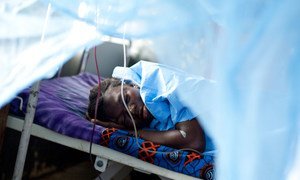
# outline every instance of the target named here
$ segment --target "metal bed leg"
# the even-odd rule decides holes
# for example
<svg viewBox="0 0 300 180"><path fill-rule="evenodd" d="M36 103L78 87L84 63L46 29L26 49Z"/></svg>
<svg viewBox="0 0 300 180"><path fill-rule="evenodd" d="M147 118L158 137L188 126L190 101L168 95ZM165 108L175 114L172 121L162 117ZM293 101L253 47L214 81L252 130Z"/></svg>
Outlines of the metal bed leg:
<svg viewBox="0 0 300 180"><path fill-rule="evenodd" d="M40 81L39 81L35 83L34 84L31 89L27 106L27 110L26 112L25 119L22 131L21 139L20 140L18 152L17 157L15 164L13 178L14 180L18 180L22 179L22 177L26 156L29 142L30 138L31 129L35 113L38 97L39 89L40 85Z"/></svg>

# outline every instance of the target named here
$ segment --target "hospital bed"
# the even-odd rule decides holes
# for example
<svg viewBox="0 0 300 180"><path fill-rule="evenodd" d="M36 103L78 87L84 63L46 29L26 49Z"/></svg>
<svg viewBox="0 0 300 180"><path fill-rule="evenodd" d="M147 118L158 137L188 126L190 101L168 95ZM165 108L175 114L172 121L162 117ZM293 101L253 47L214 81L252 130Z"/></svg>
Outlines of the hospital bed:
<svg viewBox="0 0 300 180"><path fill-rule="evenodd" d="M144 172L156 174L163 179L192 179L196 178L213 179L214 173L214 154L208 152L202 155L186 151L177 151L175 149L133 137L125 131L111 128L107 128L96 125L93 131L93 124L85 119L85 112L87 107L89 91L97 82L96 75L86 72L74 76L57 78L48 80L44 80L34 85L35 90L26 89L17 96L10 104L10 114L7 121L7 127L25 133L27 128L28 136L32 135L47 140L85 152L89 153L90 141L93 133L91 153L97 156L95 163L95 168L100 171L103 178L108 179L115 174L120 173L120 170L125 168L129 171L133 169ZM29 102L31 108L37 107L36 111L26 112L26 107ZM24 159L21 154L25 152L26 157L26 148L19 150L19 154L17 159ZM144 148L139 150L136 141ZM30 119L35 120L31 126ZM33 102L38 98L36 106ZM38 91L39 96L34 96L38 93L34 91ZM33 93L32 97L28 96ZM28 137L25 141L29 141Z"/></svg>

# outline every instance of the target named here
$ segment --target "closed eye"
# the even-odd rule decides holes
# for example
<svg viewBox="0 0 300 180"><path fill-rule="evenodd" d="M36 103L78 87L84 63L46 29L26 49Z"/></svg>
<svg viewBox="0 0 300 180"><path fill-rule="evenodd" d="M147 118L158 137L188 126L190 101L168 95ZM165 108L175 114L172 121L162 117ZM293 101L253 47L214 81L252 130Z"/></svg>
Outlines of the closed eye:
<svg viewBox="0 0 300 180"><path fill-rule="evenodd" d="M123 96L122 98L122 94L120 92L118 99L119 103L123 104L123 99L122 101L123 98L124 96L124 100L127 106L130 100L130 98L126 90L124 90L123 92Z"/></svg>

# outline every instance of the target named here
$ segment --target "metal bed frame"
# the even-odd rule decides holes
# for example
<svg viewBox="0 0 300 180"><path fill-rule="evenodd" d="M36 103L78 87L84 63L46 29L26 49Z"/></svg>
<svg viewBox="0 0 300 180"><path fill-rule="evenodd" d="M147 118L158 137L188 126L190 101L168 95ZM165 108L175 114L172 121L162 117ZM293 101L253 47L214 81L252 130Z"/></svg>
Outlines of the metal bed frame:
<svg viewBox="0 0 300 180"><path fill-rule="evenodd" d="M36 82L32 87L30 93L29 100L27 106L27 112L25 116L25 120L17 118L13 116L8 116L7 121L7 127L22 132L16 161L14 170L13 179L20 180L22 177L29 141L31 135L56 143L72 148L88 153L89 152L90 142L66 136L55 132L33 123L34 115L37 102L40 82ZM97 144L93 144L91 153L97 156L94 164L96 169L101 172L100 178L105 179L110 179L114 176L120 177L126 175L133 169L146 173L152 173L158 175L162 179L197 179L194 177L190 176L169 170L143 161L136 158L120 152L102 146Z"/></svg>

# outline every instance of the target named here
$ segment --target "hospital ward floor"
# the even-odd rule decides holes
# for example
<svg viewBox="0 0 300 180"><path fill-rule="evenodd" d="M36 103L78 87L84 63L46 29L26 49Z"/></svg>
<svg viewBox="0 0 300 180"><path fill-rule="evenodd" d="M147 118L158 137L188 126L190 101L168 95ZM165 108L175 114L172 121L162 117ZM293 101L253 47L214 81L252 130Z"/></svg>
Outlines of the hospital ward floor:
<svg viewBox="0 0 300 180"><path fill-rule="evenodd" d="M99 173L92 165L89 154L73 149L35 137L31 137L22 179L25 180L69 180L89 180L98 179ZM0 180L8 180L12 179L14 164L17 152L18 144L20 137L20 133L10 129L6 129L3 145L0 156ZM127 171L125 173L121 173L123 177L114 176L109 179L120 180L159 180L160 178L156 175L151 174L149 175L133 170Z"/></svg>

